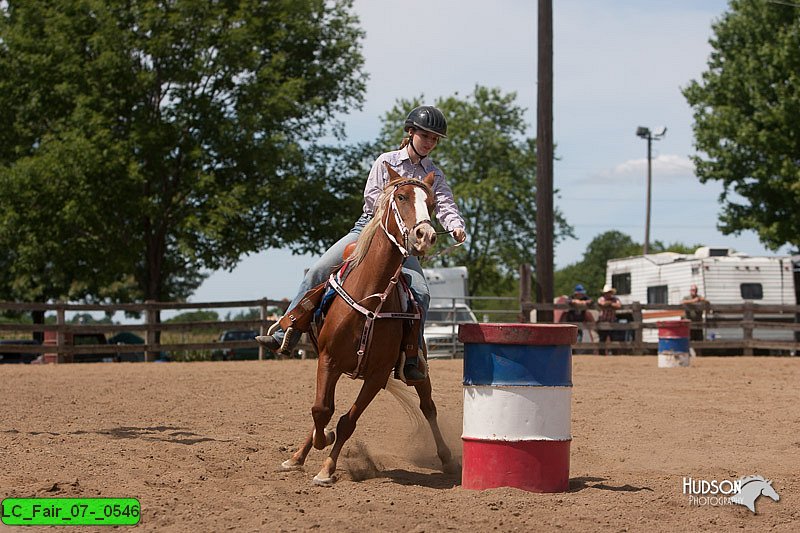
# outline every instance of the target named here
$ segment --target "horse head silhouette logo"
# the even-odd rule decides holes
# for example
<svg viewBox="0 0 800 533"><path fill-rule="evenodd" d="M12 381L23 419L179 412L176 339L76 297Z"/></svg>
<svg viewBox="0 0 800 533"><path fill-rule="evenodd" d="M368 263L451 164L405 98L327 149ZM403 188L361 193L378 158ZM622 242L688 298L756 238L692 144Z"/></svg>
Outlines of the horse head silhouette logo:
<svg viewBox="0 0 800 533"><path fill-rule="evenodd" d="M755 514L756 514L755 504L757 499L762 495L766 496L775 501L779 501L780 496L772 486L772 481L766 480L761 476L757 475L743 477L739 481L741 488L738 494L731 497L731 502L745 506Z"/></svg>

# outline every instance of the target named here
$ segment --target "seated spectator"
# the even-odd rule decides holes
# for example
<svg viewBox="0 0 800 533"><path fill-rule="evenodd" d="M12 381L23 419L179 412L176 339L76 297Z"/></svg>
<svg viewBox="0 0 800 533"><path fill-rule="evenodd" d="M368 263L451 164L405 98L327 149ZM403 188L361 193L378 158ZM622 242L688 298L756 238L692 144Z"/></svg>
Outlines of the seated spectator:
<svg viewBox="0 0 800 533"><path fill-rule="evenodd" d="M577 284L572 295L567 302L572 308L565 313L565 320L568 322L581 322L591 321L591 315L587 315L586 309L594 303L592 299L588 296L584 287L582 284ZM582 342L583 330L581 327L578 331L578 342Z"/></svg>
<svg viewBox="0 0 800 533"><path fill-rule="evenodd" d="M594 302L587 294L583 285L581 284L577 284L574 289L573 295L568 300L568 302L572 308L567 313L567 321L572 322L582 322L586 320L586 308Z"/></svg>
<svg viewBox="0 0 800 533"><path fill-rule="evenodd" d="M703 341L703 336L702 324L703 318L703 312L708 304L707 300L703 296L698 293L698 288L696 284L690 285L690 294L686 296L681 300L685 308L685 317L692 321L690 336L691 340Z"/></svg>

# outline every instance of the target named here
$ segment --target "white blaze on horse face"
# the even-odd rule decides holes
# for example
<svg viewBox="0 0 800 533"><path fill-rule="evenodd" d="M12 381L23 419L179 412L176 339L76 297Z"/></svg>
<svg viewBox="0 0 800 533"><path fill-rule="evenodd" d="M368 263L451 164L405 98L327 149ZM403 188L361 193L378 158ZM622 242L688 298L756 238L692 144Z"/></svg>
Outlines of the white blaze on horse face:
<svg viewBox="0 0 800 533"><path fill-rule="evenodd" d="M429 222L430 219L428 211L426 191L419 187L415 187L413 192L416 217L415 225L416 227L412 232L411 241L414 250L419 254L423 254L432 246L436 239L436 234L434 228ZM429 223L419 223L427 221Z"/></svg>

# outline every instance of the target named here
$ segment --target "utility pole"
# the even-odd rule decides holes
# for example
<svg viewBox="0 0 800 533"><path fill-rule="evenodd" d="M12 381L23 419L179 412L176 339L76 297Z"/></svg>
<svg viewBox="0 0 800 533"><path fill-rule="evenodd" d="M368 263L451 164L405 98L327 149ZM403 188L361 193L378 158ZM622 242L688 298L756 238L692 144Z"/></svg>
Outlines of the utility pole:
<svg viewBox="0 0 800 533"><path fill-rule="evenodd" d="M646 209L645 232L645 236L643 248L643 255L649 254L650 232L651 206L652 161L652 141L662 139L666 132L666 127L661 127L657 132L653 133L649 128L640 126L636 131L637 136L647 140L647 176Z"/></svg>
<svg viewBox="0 0 800 533"><path fill-rule="evenodd" d="M553 266L553 94L553 45L552 0L538 0L538 58L537 73L538 79L537 102L536 178L536 299L537 303L552 303L554 289ZM537 311L537 322L553 322L553 311Z"/></svg>
<svg viewBox="0 0 800 533"><path fill-rule="evenodd" d="M646 199L646 212L645 233L645 237L643 249L643 255L647 255L649 253L650 231L651 209L651 198L652 176L652 136L648 134L647 141L647 176Z"/></svg>

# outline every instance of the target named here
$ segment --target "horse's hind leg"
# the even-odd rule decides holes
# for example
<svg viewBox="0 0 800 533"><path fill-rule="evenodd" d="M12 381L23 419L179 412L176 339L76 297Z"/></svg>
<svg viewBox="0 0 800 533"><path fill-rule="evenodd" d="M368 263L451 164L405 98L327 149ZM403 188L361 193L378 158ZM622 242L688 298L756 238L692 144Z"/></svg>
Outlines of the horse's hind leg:
<svg viewBox="0 0 800 533"><path fill-rule="evenodd" d="M420 400L420 409L428 422L432 432L437 448L437 454L442 463L443 471L447 473L460 473L461 467L457 460L453 460L452 454L444 439L438 424L437 417L437 410L434 402L432 398L432 388L429 375L425 381L415 386Z"/></svg>
<svg viewBox="0 0 800 533"><path fill-rule="evenodd" d="M382 388L383 384L372 379L367 378L364 383L355 402L348 412L339 419L336 429L336 439L330 454L323 463L323 466L319 473L314 477L314 483L318 485L330 485L335 481L333 475L335 471L340 453L345 443L353 433L356 427L357 421L360 416Z"/></svg>

